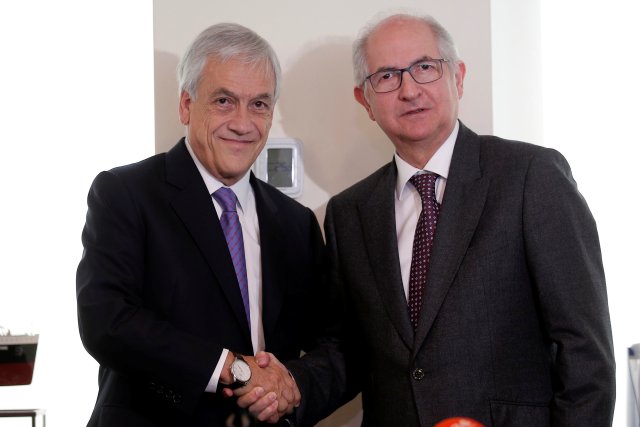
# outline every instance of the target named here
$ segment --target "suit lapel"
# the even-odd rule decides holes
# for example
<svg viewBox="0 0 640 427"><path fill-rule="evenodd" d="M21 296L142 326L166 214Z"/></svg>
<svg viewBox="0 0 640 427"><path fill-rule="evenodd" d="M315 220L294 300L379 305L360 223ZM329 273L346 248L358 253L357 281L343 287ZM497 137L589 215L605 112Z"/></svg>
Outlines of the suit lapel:
<svg viewBox="0 0 640 427"><path fill-rule="evenodd" d="M239 289L238 283L223 232L213 204L203 180L187 150L183 139L167 153L166 162L168 183L178 188L178 191L170 203L192 237L217 280L234 312L238 321L248 340L251 341L250 330L246 320L244 307Z"/></svg>
<svg viewBox="0 0 640 427"><path fill-rule="evenodd" d="M444 198L439 218L427 282L413 351L417 352L424 341L432 325L461 264L476 228L484 206L489 184L488 178L482 176L480 165L480 150L478 136L460 123L460 129L454 150Z"/></svg>
<svg viewBox="0 0 640 427"><path fill-rule="evenodd" d="M377 288L390 320L394 325L398 333L408 347L411 348L413 344L413 332L410 322L402 281L398 256L397 240L395 220L395 209L394 198L397 173L395 165L392 161L385 169L377 183L371 190L370 196L358 205L359 213L363 227L362 231L369 262L375 276Z"/></svg>
<svg viewBox="0 0 640 427"><path fill-rule="evenodd" d="M277 278L286 277L286 250L282 236L286 233L286 228L278 214L278 207L263 188L265 184L261 183L252 173L250 178L252 187L254 191L260 231L260 240L262 267L262 288L263 310L262 316L265 342L269 343L268 338L272 335L284 302L285 281Z"/></svg>

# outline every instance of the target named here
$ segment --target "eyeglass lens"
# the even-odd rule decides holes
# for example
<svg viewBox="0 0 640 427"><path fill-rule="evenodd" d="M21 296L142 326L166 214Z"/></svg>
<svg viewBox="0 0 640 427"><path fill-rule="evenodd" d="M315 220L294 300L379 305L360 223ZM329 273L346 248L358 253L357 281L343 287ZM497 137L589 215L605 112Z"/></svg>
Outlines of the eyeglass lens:
<svg viewBox="0 0 640 427"><path fill-rule="evenodd" d="M371 75L369 79L374 90L378 92L389 92L395 90L400 87L402 80L402 74L407 70L416 82L422 84L431 82L439 79L442 75L442 68L441 61L424 61L415 64L405 69L389 70L380 71Z"/></svg>

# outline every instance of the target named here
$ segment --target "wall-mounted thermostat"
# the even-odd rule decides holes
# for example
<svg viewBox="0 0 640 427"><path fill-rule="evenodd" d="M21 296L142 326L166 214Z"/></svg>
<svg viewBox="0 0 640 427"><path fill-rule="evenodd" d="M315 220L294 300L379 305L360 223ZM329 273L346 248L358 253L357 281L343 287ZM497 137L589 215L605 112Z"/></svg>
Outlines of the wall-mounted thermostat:
<svg viewBox="0 0 640 427"><path fill-rule="evenodd" d="M274 186L284 193L294 198L299 197L302 193L304 171L301 140L293 138L269 138L263 150L256 160L253 166L253 171L258 178Z"/></svg>

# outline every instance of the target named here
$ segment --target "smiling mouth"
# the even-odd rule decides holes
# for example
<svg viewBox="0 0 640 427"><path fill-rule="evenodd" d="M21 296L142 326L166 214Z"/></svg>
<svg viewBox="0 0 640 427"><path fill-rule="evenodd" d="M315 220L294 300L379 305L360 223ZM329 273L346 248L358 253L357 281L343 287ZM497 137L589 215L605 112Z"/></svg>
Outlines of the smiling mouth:
<svg viewBox="0 0 640 427"><path fill-rule="evenodd" d="M231 138L223 138L223 140L229 143L248 144L252 142L252 140L243 140Z"/></svg>

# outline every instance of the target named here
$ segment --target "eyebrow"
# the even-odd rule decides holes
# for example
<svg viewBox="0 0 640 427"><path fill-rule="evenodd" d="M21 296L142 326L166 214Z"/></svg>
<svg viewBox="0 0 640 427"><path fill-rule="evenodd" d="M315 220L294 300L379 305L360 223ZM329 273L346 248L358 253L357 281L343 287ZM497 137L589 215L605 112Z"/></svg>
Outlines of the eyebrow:
<svg viewBox="0 0 640 427"><path fill-rule="evenodd" d="M380 67L375 71L372 74L383 71L391 71L400 69L405 67L398 68L400 67L388 66L383 66L381 67ZM407 68L412 66L418 63L429 60L435 59L427 55L424 56L412 62Z"/></svg>
<svg viewBox="0 0 640 427"><path fill-rule="evenodd" d="M237 94L223 87L217 89L210 94L208 98L212 99L218 96L222 95L230 97L236 99L241 98ZM268 93L263 93L255 96L251 97L252 100L269 100L273 99L273 95Z"/></svg>

